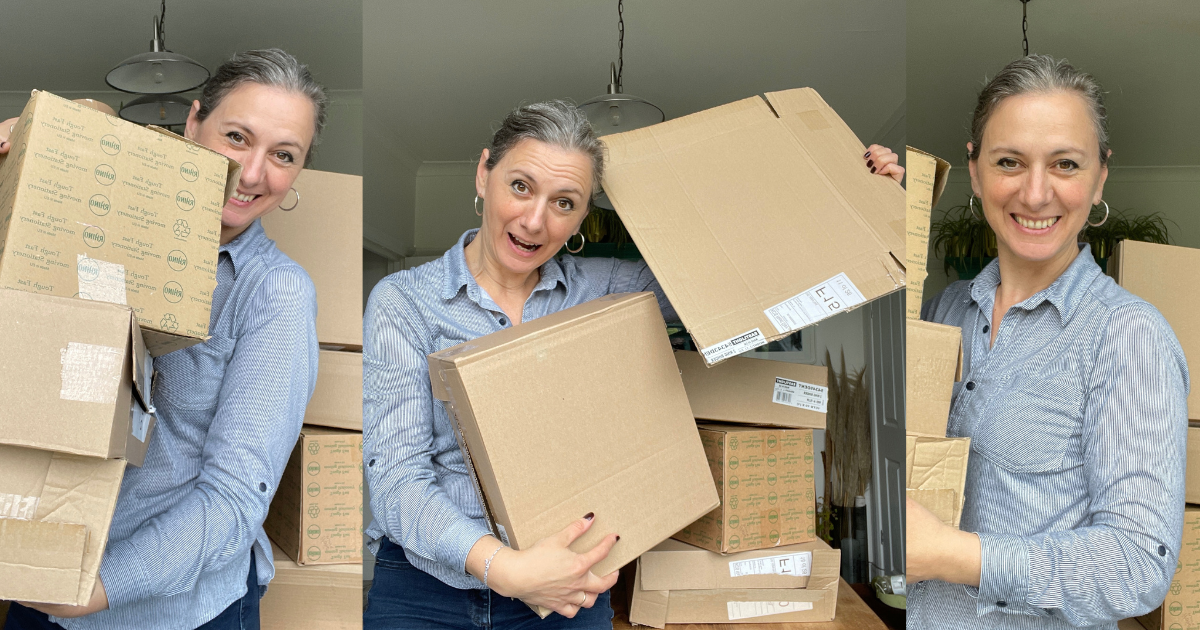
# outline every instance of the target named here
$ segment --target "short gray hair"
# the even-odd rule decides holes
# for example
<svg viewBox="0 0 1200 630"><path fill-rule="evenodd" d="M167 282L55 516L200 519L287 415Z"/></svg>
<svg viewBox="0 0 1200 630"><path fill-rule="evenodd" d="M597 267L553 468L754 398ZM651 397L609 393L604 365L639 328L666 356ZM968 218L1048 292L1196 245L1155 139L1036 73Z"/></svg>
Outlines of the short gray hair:
<svg viewBox="0 0 1200 630"><path fill-rule="evenodd" d="M508 114L494 135L488 148L489 156L485 163L487 169L491 170L509 150L525 139L534 139L566 150L582 152L590 158L593 172L592 196L599 194L604 168L604 147L595 134L585 114L570 102L563 100L551 100L519 106Z"/></svg>
<svg viewBox="0 0 1200 630"><path fill-rule="evenodd" d="M279 88L305 96L313 103L315 113L313 138L305 157L305 165L310 161L326 121L328 99L324 87L315 81L308 68L287 52L277 48L270 48L237 53L217 69L203 87L196 119L204 121L226 96L237 87L245 83L250 83Z"/></svg>
<svg viewBox="0 0 1200 630"><path fill-rule="evenodd" d="M969 156L972 161L978 159L984 129L991 115L1000 102L1006 98L1029 93L1041 93L1057 91L1073 91L1082 96L1088 106L1099 144L1101 165L1107 163L1109 148L1107 122L1107 113L1104 101L1104 91L1094 77L1075 68L1064 59L1056 59L1047 55L1032 55L1011 62L988 82L979 95L971 126L972 151Z"/></svg>

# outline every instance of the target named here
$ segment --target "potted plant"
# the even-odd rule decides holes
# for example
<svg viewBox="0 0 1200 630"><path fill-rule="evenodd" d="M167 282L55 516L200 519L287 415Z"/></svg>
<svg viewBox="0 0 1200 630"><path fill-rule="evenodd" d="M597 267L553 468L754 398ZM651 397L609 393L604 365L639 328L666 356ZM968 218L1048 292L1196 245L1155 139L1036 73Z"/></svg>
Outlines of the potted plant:
<svg viewBox="0 0 1200 630"><path fill-rule="evenodd" d="M628 232L615 211L594 205L580 227L580 232L586 239L582 251L573 255L581 257L601 257L640 260L642 256L631 239ZM566 253L565 249L559 253Z"/></svg>
<svg viewBox="0 0 1200 630"><path fill-rule="evenodd" d="M1079 241L1089 243L1093 256L1104 272L1107 273L1107 262L1119 240L1130 240L1161 244L1169 244L1167 221L1159 212L1129 217L1119 210L1113 209L1110 213L1108 220L1098 227L1086 226Z"/></svg>

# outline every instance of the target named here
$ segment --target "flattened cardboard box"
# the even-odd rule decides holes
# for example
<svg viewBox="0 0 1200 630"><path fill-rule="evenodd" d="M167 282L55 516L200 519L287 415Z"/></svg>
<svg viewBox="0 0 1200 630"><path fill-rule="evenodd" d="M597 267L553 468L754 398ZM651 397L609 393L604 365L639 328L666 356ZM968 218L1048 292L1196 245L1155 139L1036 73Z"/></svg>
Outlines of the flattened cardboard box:
<svg viewBox="0 0 1200 630"><path fill-rule="evenodd" d="M734 356L718 366L708 367L698 352L676 351L675 356L694 417L705 420L795 428L825 429L828 396L826 367Z"/></svg>
<svg viewBox="0 0 1200 630"><path fill-rule="evenodd" d="M962 378L962 331L959 327L909 319L906 324L906 433L934 437L945 437L954 383Z"/></svg>
<svg viewBox="0 0 1200 630"><path fill-rule="evenodd" d="M672 538L713 551L723 553L776 547L815 540L815 496L813 434L811 429L780 429L731 425L699 424L699 433L721 501L720 506L676 533Z"/></svg>
<svg viewBox="0 0 1200 630"><path fill-rule="evenodd" d="M0 445L0 599L74 605L85 605L90 599L101 562L126 463L122 460L78 456L27 448Z"/></svg>
<svg viewBox="0 0 1200 630"><path fill-rule="evenodd" d="M1156 307L1167 321L1178 339L1188 361L1191 387L1188 398L1188 416L1190 420L1200 420L1200 363L1195 363L1200 356L1200 293L1196 289L1196 278L1200 271L1200 249L1156 244L1125 240L1118 243L1108 263L1108 271L1121 286Z"/></svg>
<svg viewBox="0 0 1200 630"><path fill-rule="evenodd" d="M824 588L830 579L836 582L840 571L840 552L819 539L810 542L759 550L722 554L710 551L672 539L663 542L640 557L641 585L645 590L657 591L776 588L783 589L808 588Z"/></svg>
<svg viewBox="0 0 1200 630"><path fill-rule="evenodd" d="M928 509L944 523L954 527L959 527L965 497L964 493L970 447L970 438L925 437L910 434L906 435L906 482L907 496Z"/></svg>
<svg viewBox="0 0 1200 630"><path fill-rule="evenodd" d="M894 180L869 173L863 162L864 145L813 89L804 88L756 96L649 127L603 137L609 153L602 186L709 365L713 364L905 286L905 192Z"/></svg>
<svg viewBox="0 0 1200 630"><path fill-rule="evenodd" d="M919 321L923 295L923 287L927 274L927 258L932 209L936 206L945 187L950 166L945 160L911 147L906 147L906 269L908 282L906 300L907 318Z"/></svg>
<svg viewBox="0 0 1200 630"><path fill-rule="evenodd" d="M645 583L642 562L639 562L633 585L629 617L632 624L663 628L668 623L770 623L831 621L835 618L839 577L840 552L833 567L825 566L818 574L815 567L807 588L742 588L691 590L649 590Z"/></svg>
<svg viewBox="0 0 1200 630"><path fill-rule="evenodd" d="M272 545L276 574L260 604L261 630L293 630L302 628L312 630L361 630L363 603L363 569L361 564L302 566L296 564L276 546Z"/></svg>
<svg viewBox="0 0 1200 630"><path fill-rule="evenodd" d="M601 576L616 570L718 505L718 499L656 300L651 293L610 295L428 355L434 397L446 401L468 464L481 491L480 499L497 535L516 549L525 549L590 512L596 513L592 527L571 546L578 553L591 548L607 535L617 533L622 537L608 556L591 570Z"/></svg>
<svg viewBox="0 0 1200 630"><path fill-rule="evenodd" d="M362 408L362 353L351 352L320 350L319 356L318 379L305 413L305 424L352 430L361 432L363 423Z"/></svg>
<svg viewBox="0 0 1200 630"><path fill-rule="evenodd" d="M1185 507L1181 550L1175 574L1167 595L1161 607L1150 613L1137 619L1149 630L1174 630L1194 628L1200 625L1200 507L1189 505Z"/></svg>
<svg viewBox="0 0 1200 630"><path fill-rule="evenodd" d="M207 337L219 244L222 206L237 186L241 166L217 153L164 131L144 128L40 90L31 97L11 137L12 149L0 165L0 287L130 305L144 330L147 345L154 356L199 342Z"/></svg>
<svg viewBox="0 0 1200 630"><path fill-rule="evenodd" d="M1195 504L1200 504L1200 427L1190 425L1187 432L1187 456L1185 482L1185 502Z"/></svg>
<svg viewBox="0 0 1200 630"><path fill-rule="evenodd" d="M101 458L121 458L138 467L143 463L154 421L150 399L153 366L131 309L122 306L0 288L0 402L0 443Z"/></svg>
<svg viewBox="0 0 1200 630"><path fill-rule="evenodd" d="M262 224L268 236L273 239L281 250L306 270L314 283L318 300L317 337L323 347L362 350L363 284L362 252L363 196L362 177L304 169L293 186L300 197L291 211L273 212L263 217ZM284 204L291 204L291 194Z"/></svg>
<svg viewBox="0 0 1200 630"><path fill-rule="evenodd" d="M279 547L300 565L362 563L362 433L305 425L269 509L263 528Z"/></svg>

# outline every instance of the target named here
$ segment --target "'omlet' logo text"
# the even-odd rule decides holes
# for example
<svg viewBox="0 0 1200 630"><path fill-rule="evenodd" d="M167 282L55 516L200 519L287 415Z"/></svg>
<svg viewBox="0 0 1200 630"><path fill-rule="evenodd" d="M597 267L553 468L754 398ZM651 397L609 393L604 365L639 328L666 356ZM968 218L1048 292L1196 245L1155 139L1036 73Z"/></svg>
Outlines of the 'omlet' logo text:
<svg viewBox="0 0 1200 630"><path fill-rule="evenodd" d="M184 190L177 193L175 198L177 206L182 210L189 211L195 207L196 201L194 197L190 192Z"/></svg>
<svg viewBox="0 0 1200 630"><path fill-rule="evenodd" d="M102 229L97 226L87 226L83 232L83 237L85 244L92 248L98 248L104 245L105 239L105 235Z"/></svg>
<svg viewBox="0 0 1200 630"><path fill-rule="evenodd" d="M121 145L119 139L112 135L104 135L100 141L100 145L103 151L109 155L117 155L121 150Z"/></svg>
<svg viewBox="0 0 1200 630"><path fill-rule="evenodd" d="M88 206L93 213L98 216L105 216L111 211L111 205L109 199L105 196L100 194L96 194L89 199Z"/></svg>
<svg viewBox="0 0 1200 630"><path fill-rule="evenodd" d="M102 185L111 185L115 182L116 174L114 168L106 164L99 164L94 171L95 180Z"/></svg>
<svg viewBox="0 0 1200 630"><path fill-rule="evenodd" d="M174 281L170 281L165 284L163 288L163 294L166 300L172 303L179 303L183 298L183 290L180 284Z"/></svg>
<svg viewBox="0 0 1200 630"><path fill-rule="evenodd" d="M176 271L182 271L187 267L188 261L186 254L179 250L172 250L167 256L167 262L172 269Z"/></svg>
<svg viewBox="0 0 1200 630"><path fill-rule="evenodd" d="M190 162L185 162L180 167L180 174L186 181L195 182L199 177L199 170L197 166Z"/></svg>

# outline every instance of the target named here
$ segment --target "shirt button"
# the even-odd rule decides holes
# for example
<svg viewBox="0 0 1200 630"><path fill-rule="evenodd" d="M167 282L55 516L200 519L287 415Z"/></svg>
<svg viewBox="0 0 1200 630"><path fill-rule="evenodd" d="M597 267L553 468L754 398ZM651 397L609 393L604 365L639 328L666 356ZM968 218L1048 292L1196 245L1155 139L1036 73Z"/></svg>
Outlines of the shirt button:
<svg viewBox="0 0 1200 630"><path fill-rule="evenodd" d="M1165 546L1161 545L1158 548L1158 553L1161 557L1166 555L1166 551Z"/></svg>
<svg viewBox="0 0 1200 630"><path fill-rule="evenodd" d="M1008 606L1006 605L1008 605L1006 601L1002 600L996 602L996 606L1003 608Z"/></svg>
<svg viewBox="0 0 1200 630"><path fill-rule="evenodd" d="M974 381L968 381L965 385L966 389L970 391L975 389L976 385Z"/></svg>
<svg viewBox="0 0 1200 630"><path fill-rule="evenodd" d="M990 328L988 325L984 325L982 329L983 334L988 332Z"/></svg>
<svg viewBox="0 0 1200 630"><path fill-rule="evenodd" d="M502 317L500 318L499 319L499 324L503 326L504 324L505 326L507 322L506 318Z"/></svg>
<svg viewBox="0 0 1200 630"><path fill-rule="evenodd" d="M267 488L266 484L260 481L259 488L261 492L266 492Z"/></svg>
<svg viewBox="0 0 1200 630"><path fill-rule="evenodd" d="M371 459L368 464L369 467L373 467L373 464L374 466L376 460L375 459Z"/></svg>

